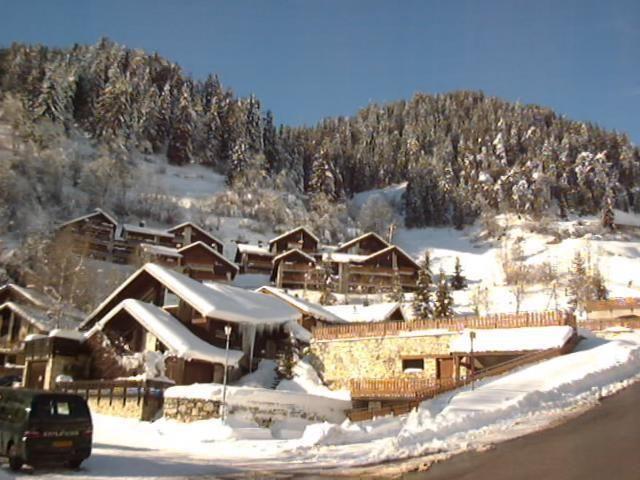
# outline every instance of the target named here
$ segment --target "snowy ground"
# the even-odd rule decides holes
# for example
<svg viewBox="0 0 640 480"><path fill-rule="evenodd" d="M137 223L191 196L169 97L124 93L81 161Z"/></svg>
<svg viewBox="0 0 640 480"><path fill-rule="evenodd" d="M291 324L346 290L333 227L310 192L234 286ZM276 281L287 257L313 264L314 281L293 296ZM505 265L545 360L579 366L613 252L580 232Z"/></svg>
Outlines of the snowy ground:
<svg viewBox="0 0 640 480"><path fill-rule="evenodd" d="M197 422L187 425L162 420L152 423L95 415L95 452L80 472L53 471L37 473L44 478L117 477L158 478L212 475L233 478L252 472L261 472L258 476L266 476L268 472L311 472L336 468L343 471L364 472L360 468L382 462L405 461L387 468L401 469L415 458L424 463L470 449L483 449L491 444L541 429L598 403L599 399L623 388L640 377L640 332L615 332L610 340L589 336L574 353L529 366L504 376L479 382L474 389L465 388L423 403L418 410L399 418L390 417L354 424L347 421L340 425L324 423L307 426L301 438L286 440L259 440L250 438L255 432L255 426L233 420L230 426L223 426L216 420Z"/></svg>

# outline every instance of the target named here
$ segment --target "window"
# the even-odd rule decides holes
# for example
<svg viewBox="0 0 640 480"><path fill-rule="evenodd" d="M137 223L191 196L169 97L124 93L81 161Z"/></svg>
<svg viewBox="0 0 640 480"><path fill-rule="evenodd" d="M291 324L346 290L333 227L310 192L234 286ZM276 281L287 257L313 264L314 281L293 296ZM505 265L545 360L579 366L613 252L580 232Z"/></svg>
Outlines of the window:
<svg viewBox="0 0 640 480"><path fill-rule="evenodd" d="M402 360L402 369L404 373L413 373L422 372L424 369L424 358L406 358Z"/></svg>
<svg viewBox="0 0 640 480"><path fill-rule="evenodd" d="M35 399L35 411L38 418L42 419L46 419L50 418L54 419L75 418L81 418L89 415L86 405L79 399L68 399L54 398L47 396L43 396Z"/></svg>

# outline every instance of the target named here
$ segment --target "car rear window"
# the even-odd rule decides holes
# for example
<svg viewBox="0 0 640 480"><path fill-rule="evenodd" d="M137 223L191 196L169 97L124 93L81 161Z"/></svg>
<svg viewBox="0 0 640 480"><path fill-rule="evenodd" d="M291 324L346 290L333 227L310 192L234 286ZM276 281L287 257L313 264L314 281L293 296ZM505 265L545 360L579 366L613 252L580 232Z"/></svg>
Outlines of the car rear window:
<svg viewBox="0 0 640 480"><path fill-rule="evenodd" d="M69 397L55 398L57 397L39 397L34 400L34 407L32 410L38 418L43 419L61 419L59 420L70 419L85 418L89 416L89 413L85 403L81 399Z"/></svg>

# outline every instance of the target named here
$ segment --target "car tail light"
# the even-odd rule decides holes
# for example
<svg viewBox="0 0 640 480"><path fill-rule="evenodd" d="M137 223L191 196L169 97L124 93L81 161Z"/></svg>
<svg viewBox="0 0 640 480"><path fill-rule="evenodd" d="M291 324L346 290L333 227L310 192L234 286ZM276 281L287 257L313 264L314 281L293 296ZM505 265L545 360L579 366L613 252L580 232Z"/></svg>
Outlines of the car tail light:
<svg viewBox="0 0 640 480"><path fill-rule="evenodd" d="M82 431L82 436L89 437L91 437L93 432L92 428L89 428Z"/></svg>
<svg viewBox="0 0 640 480"><path fill-rule="evenodd" d="M29 431L25 431L23 437L26 439L37 439L42 438L42 432L34 430L27 430Z"/></svg>

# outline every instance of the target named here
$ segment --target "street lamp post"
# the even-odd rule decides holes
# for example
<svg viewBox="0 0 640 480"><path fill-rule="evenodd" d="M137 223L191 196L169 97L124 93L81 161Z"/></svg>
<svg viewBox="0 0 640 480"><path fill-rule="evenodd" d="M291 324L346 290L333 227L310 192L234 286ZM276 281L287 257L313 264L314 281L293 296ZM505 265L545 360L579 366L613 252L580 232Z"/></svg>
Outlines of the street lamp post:
<svg viewBox="0 0 640 480"><path fill-rule="evenodd" d="M223 423L225 423L227 416L226 393L227 386L228 364L228 357L230 337L232 330L231 325L225 325L224 330L226 337L225 360L223 379L223 391L221 407L221 418Z"/></svg>
<svg viewBox="0 0 640 480"><path fill-rule="evenodd" d="M475 386L475 384L474 386L475 380L475 372L474 349L474 339L476 338L476 334L473 330L469 332L470 340L470 352L471 374L471 387L473 391Z"/></svg>

